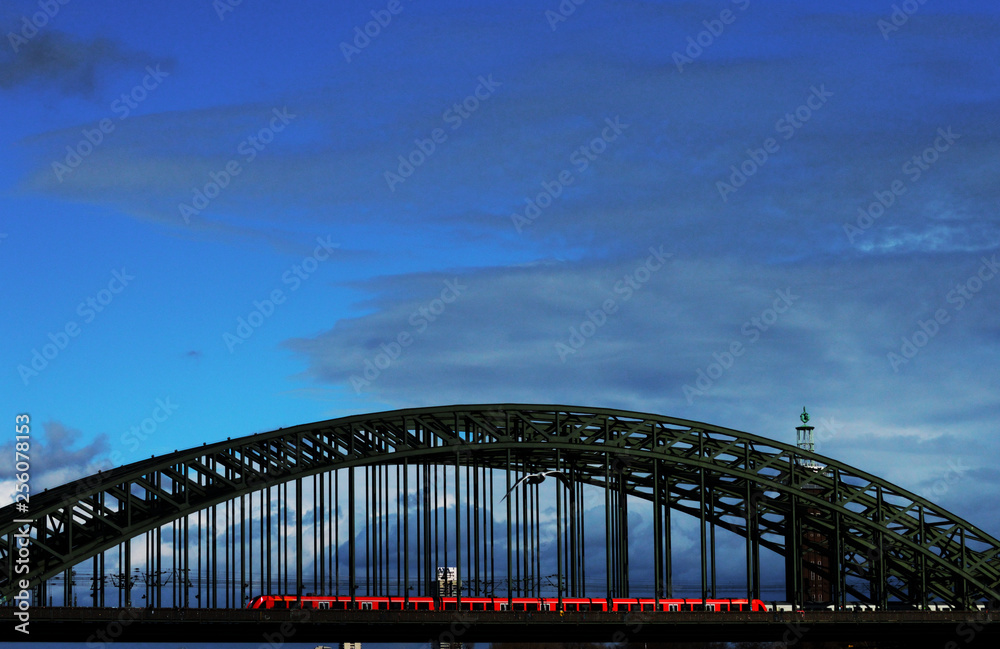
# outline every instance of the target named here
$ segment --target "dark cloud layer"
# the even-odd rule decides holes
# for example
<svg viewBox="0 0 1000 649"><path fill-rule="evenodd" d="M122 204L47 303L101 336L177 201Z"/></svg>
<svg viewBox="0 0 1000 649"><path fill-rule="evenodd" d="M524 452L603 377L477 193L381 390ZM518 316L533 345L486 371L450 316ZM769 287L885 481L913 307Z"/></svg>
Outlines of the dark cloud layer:
<svg viewBox="0 0 1000 649"><path fill-rule="evenodd" d="M113 69L140 62L148 63L148 57L127 50L113 40L106 38L83 40L64 33L49 29L43 30L18 48L16 52L5 48L0 59L0 89L9 90L24 86L52 87L64 95L94 98L101 84L102 78Z"/></svg>
<svg viewBox="0 0 1000 649"><path fill-rule="evenodd" d="M462 402L515 402L596 405L670 414L790 440L795 416L804 402L833 424L819 431L820 451L898 480L914 490L933 491L950 458L978 464L969 443L974 439L995 455L1000 452L996 436L981 437L950 422L954 412L975 419L988 429L998 406L996 375L981 371L999 358L995 341L982 327L996 327L1000 292L983 290L959 309L952 289L974 275L980 264L963 256L941 256L934 265L915 268L901 258L848 262L838 266L804 263L780 267L733 265L673 256L654 272L641 271L652 255L647 247L630 258L600 263L554 263L453 274L428 274L374 279L365 286L374 295L361 316L343 320L316 337L292 339L285 344L307 361L306 377L372 402L373 409ZM934 328L934 314L943 309L947 319L927 342L919 332ZM924 343L911 358L903 339Z"/></svg>

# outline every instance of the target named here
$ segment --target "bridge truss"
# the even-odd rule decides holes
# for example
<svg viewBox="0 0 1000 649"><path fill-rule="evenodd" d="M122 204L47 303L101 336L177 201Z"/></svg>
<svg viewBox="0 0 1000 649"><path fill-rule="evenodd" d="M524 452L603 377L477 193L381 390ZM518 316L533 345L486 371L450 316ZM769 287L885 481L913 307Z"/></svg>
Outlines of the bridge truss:
<svg viewBox="0 0 1000 649"><path fill-rule="evenodd" d="M44 603L51 584L62 578L64 604L76 602L72 571L89 563L94 577L84 592L100 607L117 588L118 605L131 605L135 579L144 582L146 605L162 606L166 589L175 606L242 606L249 596L269 592L412 596L432 593L437 566L455 566L460 596L671 597L675 592L671 523L678 512L697 520L701 598L718 595L716 530L743 537L745 597L761 597L761 547L785 557L786 600L801 604L808 600L808 579L825 580L833 603L867 602L886 608L892 601L922 607L936 601L967 609L984 600L1000 601L1000 541L919 496L838 461L751 434L681 419L617 410L541 405L494 404L411 409L340 418L209 444L116 468L31 496L31 523L23 523L11 505L0 510L0 593L9 603L25 578ZM652 518L650 538L630 539L629 510L643 501ZM639 563L653 566L650 593L630 584L630 559ZM546 471L557 471L540 484L519 479ZM31 536L30 553L21 554L17 535ZM143 557L134 556L133 539L145 538ZM205 582L192 599L191 576Z"/></svg>

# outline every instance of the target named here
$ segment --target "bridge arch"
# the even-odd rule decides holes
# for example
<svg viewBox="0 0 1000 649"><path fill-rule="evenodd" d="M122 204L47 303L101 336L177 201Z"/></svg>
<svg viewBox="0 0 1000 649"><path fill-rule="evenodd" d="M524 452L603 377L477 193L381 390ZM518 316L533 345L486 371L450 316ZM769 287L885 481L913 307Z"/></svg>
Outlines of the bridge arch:
<svg viewBox="0 0 1000 649"><path fill-rule="evenodd" d="M430 467L458 467L507 472L507 480L550 470L562 513L557 514L556 535L559 545L559 595L583 592L581 557L573 553L582 546L582 507L577 504L585 485L604 488L607 556L605 581L609 595L628 596L628 500L635 497L652 503L654 588L657 597L671 594L670 512L679 511L700 519L702 592L708 594L709 554L705 549L716 528L724 528L745 538L747 595L760 596L760 547L785 556L787 598L802 604L807 594L803 570L828 581L834 602L867 601L884 606L893 600L921 606L935 600L966 608L981 600L1000 601L1000 541L920 497L875 476L829 458L759 436L702 423L630 411L550 405L487 404L408 409L339 418L209 444L116 468L31 496L32 524L22 524L12 505L0 510L0 595L12 599L23 577L35 585L50 579L133 538L236 499L339 470L363 467L420 467L426 484ZM30 530L32 545L26 573L18 563L18 534ZM424 556L418 557L425 587L430 583L429 541L424 540ZM499 508L508 506L491 489L489 506ZM298 589L302 587L301 546L296 553ZM804 558L826 557L804 569ZM295 540L302 541L300 516ZM527 509L529 492L518 502ZM350 581L355 584L353 553Z"/></svg>

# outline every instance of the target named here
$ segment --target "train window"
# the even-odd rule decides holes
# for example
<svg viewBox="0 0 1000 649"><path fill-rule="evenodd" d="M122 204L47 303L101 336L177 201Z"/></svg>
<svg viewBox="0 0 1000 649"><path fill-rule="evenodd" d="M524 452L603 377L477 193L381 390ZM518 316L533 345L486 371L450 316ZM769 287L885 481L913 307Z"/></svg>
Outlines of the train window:
<svg viewBox="0 0 1000 649"><path fill-rule="evenodd" d="M343 601L335 601L331 603L331 610L346 610L348 606L348 603Z"/></svg>
<svg viewBox="0 0 1000 649"><path fill-rule="evenodd" d="M484 603L473 603L472 607L472 611L473 610L483 611L486 610L486 604Z"/></svg>
<svg viewBox="0 0 1000 649"><path fill-rule="evenodd" d="M389 604L389 609L392 610L402 610L403 608L403 602L395 601L390 601Z"/></svg>
<svg viewBox="0 0 1000 649"><path fill-rule="evenodd" d="M538 611L540 606L536 603L528 603L526 606L526 610L529 611Z"/></svg>
<svg viewBox="0 0 1000 649"><path fill-rule="evenodd" d="M279 609L288 609L288 603L285 601L281 600L274 602L274 608Z"/></svg>
<svg viewBox="0 0 1000 649"><path fill-rule="evenodd" d="M654 605L652 604L642 604L641 609L643 611L652 611Z"/></svg>
<svg viewBox="0 0 1000 649"><path fill-rule="evenodd" d="M525 611L527 606L523 603L515 603L513 606L513 610L520 611Z"/></svg>
<svg viewBox="0 0 1000 649"><path fill-rule="evenodd" d="M582 612L586 612L591 610L591 604L589 603L581 603L583 604L579 604L578 610Z"/></svg>
<svg viewBox="0 0 1000 649"><path fill-rule="evenodd" d="M457 610L457 606L456 602L444 602L442 608L444 610Z"/></svg>
<svg viewBox="0 0 1000 649"><path fill-rule="evenodd" d="M418 602L416 605L416 609L419 610L430 610L430 603L428 602Z"/></svg>

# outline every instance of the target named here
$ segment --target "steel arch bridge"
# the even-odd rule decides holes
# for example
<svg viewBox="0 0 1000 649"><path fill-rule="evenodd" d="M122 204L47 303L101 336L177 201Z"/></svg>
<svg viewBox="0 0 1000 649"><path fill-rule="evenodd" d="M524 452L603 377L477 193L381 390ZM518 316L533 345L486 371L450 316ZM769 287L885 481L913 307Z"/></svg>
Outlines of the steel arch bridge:
<svg viewBox="0 0 1000 649"><path fill-rule="evenodd" d="M303 589L303 484L314 481L313 548L325 557L327 542L342 543L331 527L347 506L348 592L353 595L364 571L368 592L429 589L443 539L446 554L450 537L460 584L495 583L496 563L493 511L505 509L507 592L538 593L540 586L539 484L521 488L516 478L555 470L545 487L554 489L557 596L584 596L586 584L584 487L603 493L607 597L629 595L628 501L644 500L652 510L652 554L654 597L672 596L671 513L685 513L699 520L702 597L715 593L715 529L736 533L745 540L746 595L761 597L761 546L785 557L786 599L801 604L809 599L809 579L825 581L833 603L866 602L885 607L892 601L923 607L935 601L967 609L984 600L1000 601L1000 542L974 526L913 493L836 460L752 434L681 419L620 410L546 405L492 404L409 409L340 418L213 443L116 468L30 496L30 523L10 505L0 510L0 593L8 602L20 592L23 578L44 598L46 583L88 560L102 573L106 554L126 548L119 574L128 579L132 538L145 534L159 546L161 530L171 529L172 561L190 574L188 523L192 516L205 514L215 544L206 558L205 570L219 561L214 513L223 505L236 522L249 526L250 563L261 563L261 587L271 587L271 554L279 553L277 583L281 582L281 536L272 548L271 507L291 509L290 486L295 497L295 568L289 568L288 531L284 537L286 585L291 573L300 596ZM355 520L360 506L378 542L365 540L365 568L357 568ZM437 471L453 477L451 495L445 494L444 533L439 529ZM246 530L239 527L240 575L231 567L235 581L245 581ZM340 483L328 477L347 469L347 504L335 497ZM358 505L354 473L365 470L366 503ZM312 562L322 590L325 572L336 567L322 559ZM236 562L236 539L223 541L228 565ZM246 497L253 509L255 494L262 510L246 519ZM160 566L160 556L147 551L146 564ZM254 556L254 521L259 522L258 553ZM454 506L452 534L447 529L449 502ZM513 577L523 566L525 579L518 585ZM73 580L66 578L67 604ZM28 535L30 553L21 549Z"/></svg>

